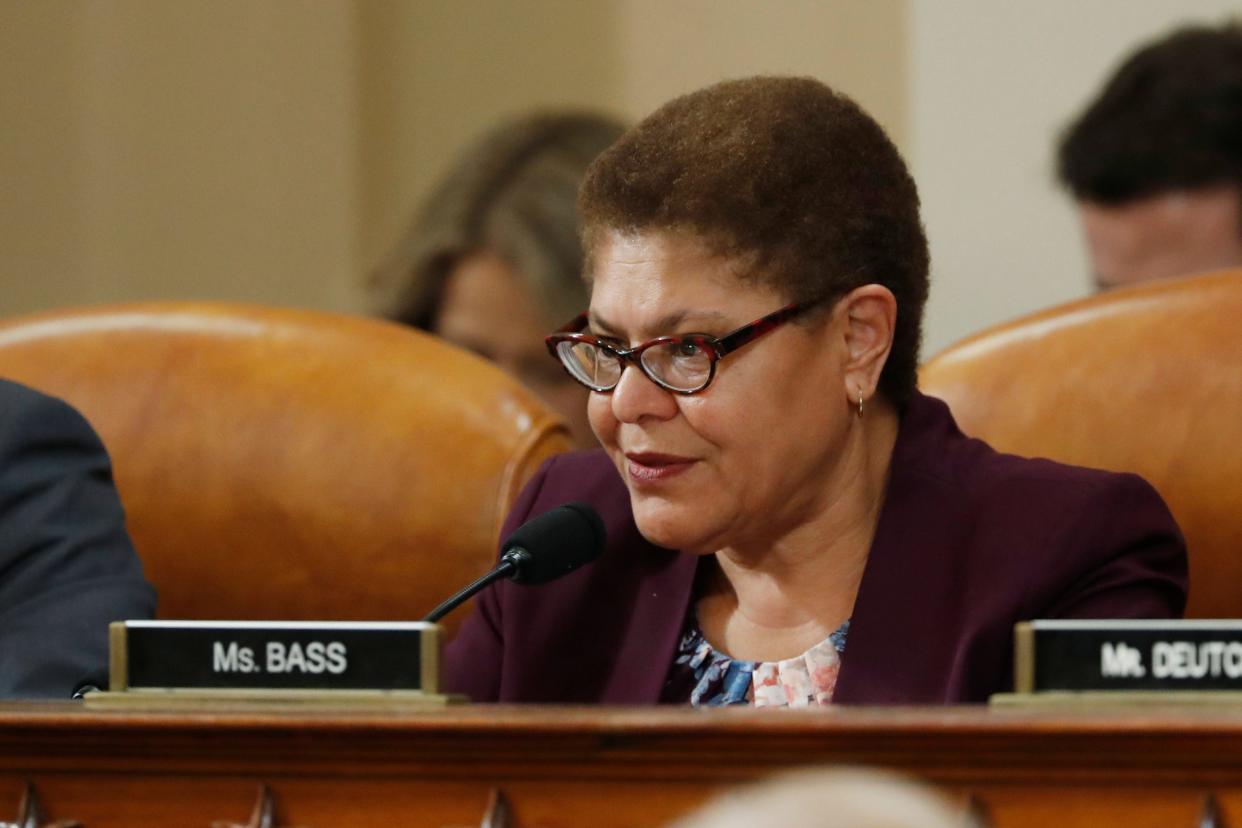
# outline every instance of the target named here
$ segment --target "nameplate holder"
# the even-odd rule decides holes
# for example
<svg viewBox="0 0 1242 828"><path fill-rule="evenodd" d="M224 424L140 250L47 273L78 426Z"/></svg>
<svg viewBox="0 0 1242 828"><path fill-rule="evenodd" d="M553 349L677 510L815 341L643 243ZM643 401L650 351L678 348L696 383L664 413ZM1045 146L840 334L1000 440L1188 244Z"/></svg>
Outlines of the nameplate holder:
<svg viewBox="0 0 1242 828"><path fill-rule="evenodd" d="M1170 700L1207 693L1214 697L1242 694L1242 621L1226 620L1036 620L1015 625L1015 696L1042 694L1106 694L1113 699L1132 695L1150 700Z"/></svg>
<svg viewBox="0 0 1242 828"><path fill-rule="evenodd" d="M223 698L273 698L364 697L370 694L398 694L404 697L438 695L440 626L421 622L182 621L121 621L110 624L110 693L101 695L175 693L201 699L217 693Z"/></svg>

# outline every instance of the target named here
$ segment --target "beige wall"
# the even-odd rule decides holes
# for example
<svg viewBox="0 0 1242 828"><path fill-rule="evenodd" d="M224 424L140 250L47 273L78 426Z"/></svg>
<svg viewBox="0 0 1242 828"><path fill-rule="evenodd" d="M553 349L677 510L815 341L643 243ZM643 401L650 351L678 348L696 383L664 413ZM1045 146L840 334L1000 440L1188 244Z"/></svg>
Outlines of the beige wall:
<svg viewBox="0 0 1242 828"><path fill-rule="evenodd" d="M1072 207L1052 182L1051 153L1057 132L1120 57L1139 40L1188 19L1213 20L1239 9L1235 0L1011 0L767 0L321 0L0 0L0 316L81 303L162 298L217 298L351 310L365 309L364 280L458 147L503 115L537 106L588 106L635 118L669 97L721 78L759 72L797 72L818 76L855 96L887 126L910 159L922 191L934 265L925 354L989 324L1083 294L1089 286Z"/></svg>
<svg viewBox="0 0 1242 828"><path fill-rule="evenodd" d="M74 12L76 3L51 1L44 3L11 3L0 6L0 315L55 303L58 296L75 297L91 291L87 257L87 198L84 173L88 150L83 122L86 106L86 38L84 22Z"/></svg>
<svg viewBox="0 0 1242 828"><path fill-rule="evenodd" d="M726 78L765 73L813 75L857 99L887 129L900 146L905 144L908 104L906 97L907 51L906 3L901 0L776 0L770 3L753 0L624 0L617 4L618 58L620 62L620 100L623 110L635 116L647 113L671 97Z"/></svg>
<svg viewBox="0 0 1242 828"><path fill-rule="evenodd" d="M348 6L284 0L170 3L159 0L36 3L13 0L0 5L0 71L5 86L0 111L6 137L0 157L5 189L0 254L5 314L76 303L167 297L211 297L326 307L348 304L357 254L357 134L353 14Z"/></svg>
<svg viewBox="0 0 1242 828"><path fill-rule="evenodd" d="M1058 133L1096 91L1105 77L1134 46L1188 20L1218 22L1226 13L1241 13L1238 0L916 0L911 5L910 156L923 199L925 220L932 248L933 284L928 308L924 354L929 356L956 339L1024 313L1085 295L1091 287L1073 205L1054 183L1053 154Z"/></svg>
<svg viewBox="0 0 1242 828"><path fill-rule="evenodd" d="M360 23L361 123L366 140L362 149L361 252L360 271L376 264L412 217L416 205L460 147L504 116L534 108L567 106L593 108L619 114L616 101L619 78L613 3L568 0L463 0L459 2L411 2L400 0L377 0L356 5Z"/></svg>
<svg viewBox="0 0 1242 828"><path fill-rule="evenodd" d="M666 98L719 78L763 71L810 73L855 95L905 140L905 4L900 0L771 0L593 0L321 0L0 0L0 182L0 316L71 304L159 298L217 298L352 310L366 307L361 284L457 148L502 115L536 106L587 106L637 118Z"/></svg>

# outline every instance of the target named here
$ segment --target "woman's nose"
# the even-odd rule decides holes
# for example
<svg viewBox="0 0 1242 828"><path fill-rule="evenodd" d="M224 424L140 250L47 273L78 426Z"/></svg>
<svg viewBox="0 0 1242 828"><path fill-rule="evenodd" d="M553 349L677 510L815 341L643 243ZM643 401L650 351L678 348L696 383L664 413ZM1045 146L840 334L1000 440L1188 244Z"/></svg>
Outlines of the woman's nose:
<svg viewBox="0 0 1242 828"><path fill-rule="evenodd" d="M677 413L678 407L674 394L653 381L635 364L626 364L618 383L611 393L611 403L614 416L621 422L634 423L646 417L669 419Z"/></svg>

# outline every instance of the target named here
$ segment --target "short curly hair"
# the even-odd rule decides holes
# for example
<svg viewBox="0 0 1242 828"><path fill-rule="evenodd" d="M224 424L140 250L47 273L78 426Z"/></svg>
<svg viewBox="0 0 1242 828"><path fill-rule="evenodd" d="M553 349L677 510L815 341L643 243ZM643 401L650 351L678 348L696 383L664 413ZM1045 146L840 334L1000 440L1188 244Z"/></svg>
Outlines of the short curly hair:
<svg viewBox="0 0 1242 828"><path fill-rule="evenodd" d="M1242 184L1242 26L1235 22L1216 27L1196 26L1182 28L1144 46L1123 62L1098 96L1065 131L1058 150L1058 177L1078 199L1113 205L1166 192L1226 184Z"/></svg>
<svg viewBox="0 0 1242 828"><path fill-rule="evenodd" d="M928 291L928 247L920 219L918 191L899 153L881 127L852 100L812 78L763 76L723 82L670 101L636 126L592 162L578 196L588 268L597 242L606 233L678 232L695 235L714 253L748 262L746 277L773 288L793 302L839 297L864 284L879 283L896 295L898 310L893 347L880 379L880 389L892 402L903 406L914 394L923 309Z"/></svg>

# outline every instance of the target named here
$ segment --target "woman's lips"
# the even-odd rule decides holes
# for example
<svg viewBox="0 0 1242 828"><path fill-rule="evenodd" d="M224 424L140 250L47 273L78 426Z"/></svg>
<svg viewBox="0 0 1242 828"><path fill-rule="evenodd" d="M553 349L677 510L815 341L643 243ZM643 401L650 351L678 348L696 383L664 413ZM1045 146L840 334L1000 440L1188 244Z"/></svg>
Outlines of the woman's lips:
<svg viewBox="0 0 1242 828"><path fill-rule="evenodd" d="M660 482L676 476L688 470L696 461L690 458L666 454L642 452L643 453L626 453L628 478L636 484L647 484Z"/></svg>

